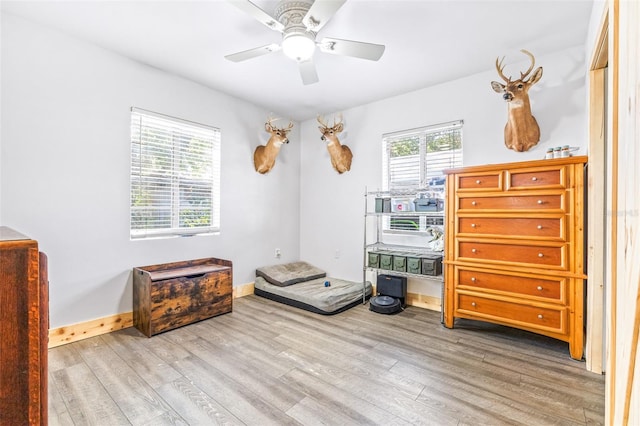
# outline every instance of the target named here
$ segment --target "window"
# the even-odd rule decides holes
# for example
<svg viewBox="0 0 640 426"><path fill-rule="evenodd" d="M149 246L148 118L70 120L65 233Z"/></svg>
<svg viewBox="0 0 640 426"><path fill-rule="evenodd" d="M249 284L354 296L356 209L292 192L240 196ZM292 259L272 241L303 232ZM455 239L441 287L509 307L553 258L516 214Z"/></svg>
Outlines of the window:
<svg viewBox="0 0 640 426"><path fill-rule="evenodd" d="M166 236L179 236L218 232L220 228L220 135L219 129L139 109L131 108L131 189L130 234L132 239Z"/></svg>
<svg viewBox="0 0 640 426"><path fill-rule="evenodd" d="M443 170L462 166L462 121L447 123L383 135L383 186L390 191L399 190L428 188L432 190L443 191L445 178Z"/></svg>
<svg viewBox="0 0 640 426"><path fill-rule="evenodd" d="M443 198L444 192L445 177L443 170L462 166L462 120L431 126L383 135L383 188L394 193L407 194L407 200L410 204L419 192L428 197ZM427 231L432 225L443 225L443 217L426 217L422 215L403 215L391 217L385 229L401 231Z"/></svg>

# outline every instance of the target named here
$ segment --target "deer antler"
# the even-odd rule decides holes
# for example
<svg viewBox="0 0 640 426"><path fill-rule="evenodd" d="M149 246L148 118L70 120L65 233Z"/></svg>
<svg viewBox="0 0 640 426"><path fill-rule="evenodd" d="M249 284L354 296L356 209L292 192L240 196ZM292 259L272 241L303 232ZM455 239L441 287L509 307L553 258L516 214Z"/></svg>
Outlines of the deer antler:
<svg viewBox="0 0 640 426"><path fill-rule="evenodd" d="M329 127L327 123L325 121L323 116L322 115L318 115L317 117L317 121L325 128L330 129L330 128L334 128L342 122L343 118L342 114L341 112L338 116L338 120L336 123L336 118L334 115L333 122L333 126Z"/></svg>
<svg viewBox="0 0 640 426"><path fill-rule="evenodd" d="M530 57L531 61L531 64L528 70L524 73L521 72L521 80L525 80L524 79L533 69L535 65L535 59L533 54L528 51L524 49L523 49L520 51Z"/></svg>
<svg viewBox="0 0 640 426"><path fill-rule="evenodd" d="M279 119L270 115L269 115L265 124L273 127L273 122Z"/></svg>
<svg viewBox="0 0 640 426"><path fill-rule="evenodd" d="M273 122L279 120L279 118L269 115L265 124L275 129L276 128L273 124ZM281 128L281 130L286 131L287 131L291 130L294 126L293 121L292 123L291 119L287 127L285 128Z"/></svg>
<svg viewBox="0 0 640 426"><path fill-rule="evenodd" d="M503 70L505 65L502 64L504 60L504 55L503 58L499 60L499 57L496 58L496 68L499 75L505 82L509 83L511 79L511 75L508 79L503 73Z"/></svg>

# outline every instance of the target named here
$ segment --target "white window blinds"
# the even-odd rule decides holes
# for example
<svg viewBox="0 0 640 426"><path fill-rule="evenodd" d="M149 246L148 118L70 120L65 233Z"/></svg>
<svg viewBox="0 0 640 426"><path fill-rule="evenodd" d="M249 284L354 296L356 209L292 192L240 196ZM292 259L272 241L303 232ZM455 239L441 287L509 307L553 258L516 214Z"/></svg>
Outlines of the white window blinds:
<svg viewBox="0 0 640 426"><path fill-rule="evenodd" d="M383 186L385 190L395 190L424 188L441 189L444 185L444 179L443 170L462 166L462 121L451 122L393 133L383 135Z"/></svg>
<svg viewBox="0 0 640 426"><path fill-rule="evenodd" d="M131 203L130 234L132 239L165 236L189 235L218 232L220 228L220 130L215 128L139 109L131 108Z"/></svg>

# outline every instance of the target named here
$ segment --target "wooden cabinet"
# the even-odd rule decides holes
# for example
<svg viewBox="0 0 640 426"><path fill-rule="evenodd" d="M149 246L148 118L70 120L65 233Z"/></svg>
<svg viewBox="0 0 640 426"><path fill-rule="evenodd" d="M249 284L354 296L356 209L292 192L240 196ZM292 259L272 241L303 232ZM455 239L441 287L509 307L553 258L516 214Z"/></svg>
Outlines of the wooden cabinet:
<svg viewBox="0 0 640 426"><path fill-rule="evenodd" d="M515 327L556 338L568 342L571 356L576 359L582 359L584 339L583 318L584 279L584 168L587 158L582 156L568 158L470 167L447 170L446 192L445 285L445 326L452 328L456 318L482 320Z"/></svg>
<svg viewBox="0 0 640 426"><path fill-rule="evenodd" d="M133 268L133 315L134 325L147 337L188 324L232 311L232 261L211 258L193 260Z"/></svg>
<svg viewBox="0 0 640 426"><path fill-rule="evenodd" d="M39 251L37 242L7 227L0 227L0 425L47 425L47 387L48 315L47 257Z"/></svg>

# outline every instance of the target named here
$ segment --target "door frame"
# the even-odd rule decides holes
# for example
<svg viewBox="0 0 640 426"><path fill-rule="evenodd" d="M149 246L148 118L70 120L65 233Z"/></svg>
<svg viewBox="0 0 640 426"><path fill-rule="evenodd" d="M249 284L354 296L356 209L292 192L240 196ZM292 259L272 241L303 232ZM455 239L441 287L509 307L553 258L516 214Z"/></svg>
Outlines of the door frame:
<svg viewBox="0 0 640 426"><path fill-rule="evenodd" d="M610 144L607 132L607 81L606 77L609 48L609 9L605 7L593 50L589 68L589 158L587 182L588 188L587 204L588 208L587 239L587 274L588 278L587 295L586 340L585 357L587 370L600 374L604 372L606 363L605 342L605 326L604 307L605 295L606 265L611 265L607 260L607 235L613 235L606 230L613 229L610 216L606 214L608 201L606 197L607 182L611 182L611 169L607 169L607 148Z"/></svg>

